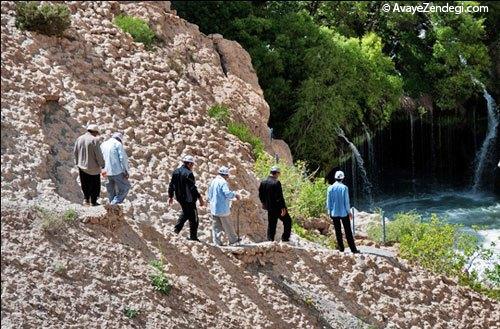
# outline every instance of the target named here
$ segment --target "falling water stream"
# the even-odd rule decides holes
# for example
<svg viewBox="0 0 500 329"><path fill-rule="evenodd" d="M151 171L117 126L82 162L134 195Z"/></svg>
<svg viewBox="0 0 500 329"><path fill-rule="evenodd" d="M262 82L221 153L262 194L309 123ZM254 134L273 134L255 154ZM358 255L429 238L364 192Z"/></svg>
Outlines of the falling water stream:
<svg viewBox="0 0 500 329"><path fill-rule="evenodd" d="M370 209L373 209L373 206L372 185L370 182L365 168L363 159L360 153L356 147L345 135L342 129L338 128L338 135L344 139L348 144L351 150L358 169L361 174L361 176L363 183L363 190L368 201Z"/></svg>
<svg viewBox="0 0 500 329"><path fill-rule="evenodd" d="M472 190L475 194L481 189L482 185L485 168L486 164L490 162L489 155L496 138L496 131L499 123L498 120L498 112L497 107L494 100L483 85L479 82L483 88L483 95L487 102L488 118L488 126L486 136L480 149L478 153L476 154L474 178Z"/></svg>

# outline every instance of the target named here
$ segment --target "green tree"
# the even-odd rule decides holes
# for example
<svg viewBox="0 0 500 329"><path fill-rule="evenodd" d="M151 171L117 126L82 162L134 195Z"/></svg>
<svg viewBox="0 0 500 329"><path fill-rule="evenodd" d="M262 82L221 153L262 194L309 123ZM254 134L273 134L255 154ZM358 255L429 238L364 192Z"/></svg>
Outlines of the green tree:
<svg viewBox="0 0 500 329"><path fill-rule="evenodd" d="M360 40L356 38L346 38L334 33L328 29L323 28L323 44L310 49L306 58L311 75L301 86L299 97L299 107L296 113L292 116L287 133L288 140L297 155L326 170L335 164L335 158L341 155L341 144L337 142L337 130L340 126L347 134L359 132L363 124L374 127L380 127L388 122L391 114L398 106L399 98L402 93L401 80L395 73L393 64L389 58L383 54L381 40L374 34L369 34Z"/></svg>
<svg viewBox="0 0 500 329"><path fill-rule="evenodd" d="M477 19L471 14L465 12L459 15L451 13L447 14L431 14L432 26L436 39L434 44L432 57L426 69L433 82L435 99L438 106L443 109L452 109L463 103L476 92L481 90L475 80L486 81L490 61L487 48L482 40L485 36L484 18ZM469 2L464 5L477 5L477 2Z"/></svg>

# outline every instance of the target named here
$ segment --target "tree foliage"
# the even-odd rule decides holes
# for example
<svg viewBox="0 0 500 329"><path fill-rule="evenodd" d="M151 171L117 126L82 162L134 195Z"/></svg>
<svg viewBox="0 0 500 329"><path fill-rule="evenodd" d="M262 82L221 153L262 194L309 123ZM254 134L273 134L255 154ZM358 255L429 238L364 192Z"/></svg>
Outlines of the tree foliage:
<svg viewBox="0 0 500 329"><path fill-rule="evenodd" d="M237 40L250 54L266 99L271 107L270 125L278 137L283 137L291 145L295 158L306 160L312 166L320 165L323 170L329 170L342 156L342 144L334 133L335 126L340 126L353 139L363 134L365 124L372 132L381 129L391 118L391 114L399 107L398 100L403 94L417 98L424 95L430 95L437 110L453 111L473 97L477 97L482 88L475 78L488 86L488 71L491 65L486 42L498 44L496 15L477 13L385 13L381 8L384 3L377 1L247 1L228 2L216 1L190 2L186 1L172 1L181 16L198 25L204 33L221 33L227 38ZM478 6L479 2L452 1L450 5ZM398 5L416 5L410 1L398 1Z"/></svg>
<svg viewBox="0 0 500 329"><path fill-rule="evenodd" d="M37 1L20 1L16 3L16 20L15 25L22 30L34 31L51 36L61 36L66 29L71 25L71 14L67 5L61 4L41 4Z"/></svg>

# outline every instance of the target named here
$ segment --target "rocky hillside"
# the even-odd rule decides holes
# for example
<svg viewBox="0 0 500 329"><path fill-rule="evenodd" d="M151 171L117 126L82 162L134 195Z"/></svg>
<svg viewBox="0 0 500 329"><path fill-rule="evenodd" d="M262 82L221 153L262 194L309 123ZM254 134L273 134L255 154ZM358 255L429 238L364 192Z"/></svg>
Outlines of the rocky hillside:
<svg viewBox="0 0 500 329"><path fill-rule="evenodd" d="M198 161L195 170L202 193L220 164L231 166L233 188L246 190L250 196L240 203L241 232L248 241L262 241L265 231L264 215L256 197L258 181L252 170L254 162L250 145L241 142L206 113L213 104L227 104L233 120L243 122L264 141L267 151L289 161L291 157L285 142L269 140L267 124L269 110L248 55L238 44L216 35L205 36L193 25L179 18L166 2L67 2L72 14L72 24L62 37L50 37L16 29L13 2L1 2L2 85L1 155L2 243L2 327L45 328L125 328L360 328L372 326L379 328L499 328L500 308L498 304L444 277L437 277L394 258L371 255L351 256L310 246L294 247L271 242L244 248L221 249L209 245L209 220L203 209L200 238L203 243L194 243L172 233L172 226L178 214L179 207L168 208L166 204L169 175L184 154L194 154ZM72 157L72 144L90 122L101 125L106 139L115 130L125 131L125 146L130 157L132 189L123 211L104 207L84 208L78 205L82 198ZM147 50L112 24L113 17L121 12L145 18L163 41L153 51ZM154 290L149 275L156 271L148 264L155 259L163 260L163 269L174 287L168 296ZM76 220L63 220L65 213L69 209L76 209Z"/></svg>
<svg viewBox="0 0 500 329"><path fill-rule="evenodd" d="M235 42L201 34L196 26L181 19L170 11L168 2L121 3L115 2L71 2L72 27L60 38L20 31L14 27L14 3L4 2L2 8L2 200L34 200L51 197L55 203L81 202L81 193L76 180L78 175L72 157L72 145L88 123L98 123L104 132L103 139L118 130L125 132L125 143L131 162L130 214L134 219L175 220L178 208L167 209L167 189L170 173L178 166L183 155L192 153L197 159L196 170L202 192L220 165L230 166L233 177L232 186L246 190L254 197L244 203L241 214L245 219L240 229L255 239L262 239L264 230L255 196L257 180L252 172L253 162L250 146L242 143L206 114L213 104L228 105L232 119L244 123L265 142L269 152L280 152L282 158L291 158L289 151L279 141L275 151L270 143L267 125L269 108L262 95L249 55ZM142 44L136 43L111 22L118 12L145 18L163 42L153 51L145 50Z"/></svg>

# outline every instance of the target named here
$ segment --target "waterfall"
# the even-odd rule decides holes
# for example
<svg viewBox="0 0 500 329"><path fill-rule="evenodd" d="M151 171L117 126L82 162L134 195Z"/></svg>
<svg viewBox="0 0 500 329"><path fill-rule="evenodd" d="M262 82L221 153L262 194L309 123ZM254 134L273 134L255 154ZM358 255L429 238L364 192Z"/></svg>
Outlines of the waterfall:
<svg viewBox="0 0 500 329"><path fill-rule="evenodd" d="M490 152L495 143L496 135L496 131L499 123L498 120L498 110L495 102L492 96L487 91L483 83L473 76L471 74L472 81L483 89L483 95L487 103L488 119L488 124L486 136L480 149L476 154L474 162L475 166L474 178L472 190L475 194L481 189L481 185L486 165L491 162L489 158L492 152ZM459 55L461 64L465 66L468 66L466 59L461 55ZM474 130L475 128L475 112L474 114Z"/></svg>
<svg viewBox="0 0 500 329"><path fill-rule="evenodd" d="M493 146L496 138L496 130L499 124L498 119L498 112L497 107L493 98L487 91L483 84L476 80L474 81L478 82L482 86L483 90L483 95L487 102L488 118L488 126L486 135L482 145L479 151L476 155L475 162L475 167L473 187L472 188L473 192L477 192L481 189L482 178L484 174L485 168L490 159L489 158L490 152Z"/></svg>
<svg viewBox="0 0 500 329"><path fill-rule="evenodd" d="M353 161L355 161L360 173L361 173L361 177L363 182L363 189L368 199L370 209L372 209L373 205L372 186L368 178L366 170L364 166L364 162L358 150L354 144L348 140L344 133L342 129L338 128L337 132L339 136L343 138L348 144L352 152L353 156Z"/></svg>

